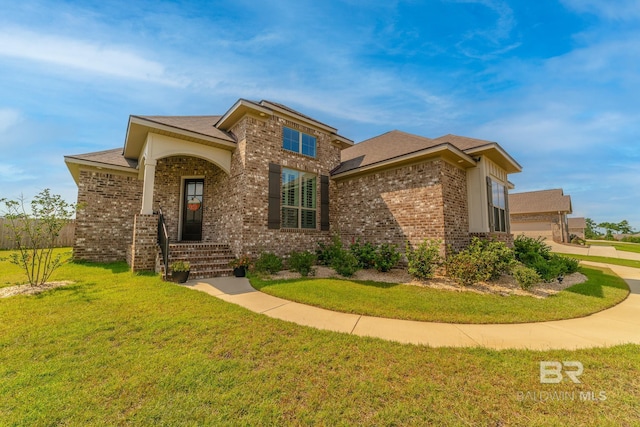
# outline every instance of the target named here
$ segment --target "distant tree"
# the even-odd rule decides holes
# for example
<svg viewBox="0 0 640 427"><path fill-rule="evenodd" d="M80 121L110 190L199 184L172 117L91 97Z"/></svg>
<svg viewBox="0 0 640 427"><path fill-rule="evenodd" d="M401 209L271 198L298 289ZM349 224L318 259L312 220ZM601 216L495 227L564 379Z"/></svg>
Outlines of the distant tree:
<svg viewBox="0 0 640 427"><path fill-rule="evenodd" d="M619 227L617 223L607 222L603 222L598 224L598 228L601 228L605 230L607 235L608 234L612 234L614 231L617 232L619 231Z"/></svg>
<svg viewBox="0 0 640 427"><path fill-rule="evenodd" d="M617 224L618 228L618 232L622 234L633 234L634 232L627 220L622 220L621 222Z"/></svg>
<svg viewBox="0 0 640 427"><path fill-rule="evenodd" d="M585 238L590 239L595 239L601 236L599 234L597 231L597 227L598 227L596 223L593 219L589 218L586 218Z"/></svg>
<svg viewBox="0 0 640 427"><path fill-rule="evenodd" d="M17 248L16 252L10 255L10 261L23 269L27 276L29 283L33 286L40 285L46 282L56 268L61 265L61 255L53 256L53 249L55 240L62 228L72 216L75 209L74 205L66 203L59 195L52 195L49 189L45 189L33 198L30 204L30 210L28 210L25 198L22 196L17 200L0 199L6 209L4 216L7 221L6 226Z"/></svg>

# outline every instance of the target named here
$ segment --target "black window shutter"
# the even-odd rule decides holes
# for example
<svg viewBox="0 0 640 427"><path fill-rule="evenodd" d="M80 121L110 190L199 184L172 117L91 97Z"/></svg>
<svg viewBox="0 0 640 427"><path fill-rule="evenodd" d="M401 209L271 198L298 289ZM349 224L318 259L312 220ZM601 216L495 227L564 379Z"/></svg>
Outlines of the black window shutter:
<svg viewBox="0 0 640 427"><path fill-rule="evenodd" d="M281 221L280 205L281 201L281 166L277 164L271 163L269 165L269 193L268 216L268 229L279 229Z"/></svg>
<svg viewBox="0 0 640 427"><path fill-rule="evenodd" d="M320 215L321 231L329 231L330 227L329 218L329 176L325 175L320 175Z"/></svg>
<svg viewBox="0 0 640 427"><path fill-rule="evenodd" d="M492 232L495 230L494 221L493 203L492 196L493 191L492 188L492 182L491 178L487 176L486 178L487 188L487 199L489 215L489 231Z"/></svg>

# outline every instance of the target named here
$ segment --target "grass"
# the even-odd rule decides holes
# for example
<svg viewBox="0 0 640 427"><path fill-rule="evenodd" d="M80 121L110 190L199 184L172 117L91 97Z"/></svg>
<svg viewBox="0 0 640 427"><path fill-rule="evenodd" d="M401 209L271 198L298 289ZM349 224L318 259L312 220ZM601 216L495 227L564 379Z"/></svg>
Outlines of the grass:
<svg viewBox="0 0 640 427"><path fill-rule="evenodd" d="M106 264L66 264L59 272L60 278L74 280L75 284L34 296L18 296L0 300L0 420L2 425L299 425L568 425L632 425L638 421L640 402L639 388L640 346L632 345L577 351L496 351L479 348L461 349L414 346L312 329L253 313L205 294L160 281L156 275L132 275L124 263ZM539 362L576 360L585 365L581 383L539 384ZM605 392L606 401L580 401L578 392ZM574 399L534 398L539 392L576 395ZM5 262L0 262L0 279L10 270Z"/></svg>
<svg viewBox="0 0 640 427"><path fill-rule="evenodd" d="M619 258L614 258L598 256L594 256L571 254L566 254L558 253L558 255L580 260L583 261L589 261L608 264L630 267L636 268L640 268L640 261L635 260L631 260Z"/></svg>
<svg viewBox="0 0 640 427"><path fill-rule="evenodd" d="M636 243L629 242L607 241L597 241L589 240L587 244L594 246L611 246L615 248L620 251L623 251L636 253L640 253L640 244Z"/></svg>
<svg viewBox="0 0 640 427"><path fill-rule="evenodd" d="M26 276L22 269L18 266L9 262L8 261L9 254L14 253L14 251L0 250L0 260L2 267L2 273L0 276L0 288L28 283ZM71 264L67 264L60 270L54 271L49 281L64 280L64 277L69 277ZM62 255L62 259L66 262L71 258L72 252L71 248L55 248L53 254L55 256Z"/></svg>
<svg viewBox="0 0 640 427"><path fill-rule="evenodd" d="M342 312L381 317L425 321L457 323L512 323L533 322L573 318L587 315L614 305L625 299L628 294L628 285L608 269L582 268L582 272L587 275L588 281L571 287L553 296L541 299L524 296L508 296L479 294L472 292L455 292L416 286L374 282L362 282L338 279L305 279L266 281L256 278L251 279L252 285L263 292L286 299Z"/></svg>

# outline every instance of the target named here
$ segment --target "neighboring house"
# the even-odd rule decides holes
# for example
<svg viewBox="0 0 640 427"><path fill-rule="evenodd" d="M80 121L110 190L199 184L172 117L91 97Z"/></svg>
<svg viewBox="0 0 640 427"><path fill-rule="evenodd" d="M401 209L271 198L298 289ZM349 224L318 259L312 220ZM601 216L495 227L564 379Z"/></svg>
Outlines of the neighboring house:
<svg viewBox="0 0 640 427"><path fill-rule="evenodd" d="M574 218L568 218L568 227L570 236L573 235L585 240L586 220L584 217L576 217Z"/></svg>
<svg viewBox="0 0 640 427"><path fill-rule="evenodd" d="M511 228L512 232L516 235L525 235L531 237L541 237L562 243L568 243L570 235L567 215L572 213L571 197L564 194L562 189L546 190L509 194L509 200Z"/></svg>
<svg viewBox="0 0 640 427"><path fill-rule="evenodd" d="M78 201L82 208L78 211L74 258L101 262L126 259L134 271L160 268L157 242L160 208L171 243L171 259L189 258L200 276L227 274L220 253L235 256L271 251L282 256L294 250L316 250L318 242L328 242L334 233L348 242L357 238L374 243L389 242L403 248L406 241L414 246L427 237L442 240L442 251L463 249L474 235L511 241L507 200L508 173L521 172L521 166L496 143L451 135L434 139L393 131L357 144L338 134L336 129L277 103L266 101L254 102L240 99L223 116L172 117L130 116L124 148L64 157L78 188Z"/></svg>

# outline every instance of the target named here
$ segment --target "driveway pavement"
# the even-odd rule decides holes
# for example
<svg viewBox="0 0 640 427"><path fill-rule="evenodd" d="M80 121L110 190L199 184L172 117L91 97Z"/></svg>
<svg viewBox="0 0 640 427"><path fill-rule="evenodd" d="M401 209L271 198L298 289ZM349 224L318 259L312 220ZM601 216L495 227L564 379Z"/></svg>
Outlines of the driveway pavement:
<svg viewBox="0 0 640 427"><path fill-rule="evenodd" d="M629 284L631 293L625 301L609 309L581 318L565 320L522 324L453 324L390 319L336 312L286 300L262 293L252 288L246 278L227 277L190 281L184 286L207 293L223 300L271 317L315 328L363 336L375 337L403 343L419 344L437 347L484 347L494 349L531 349L538 350L561 349L573 349L610 346L626 343L640 344L640 269L603 264L585 262L585 264L609 267Z"/></svg>

